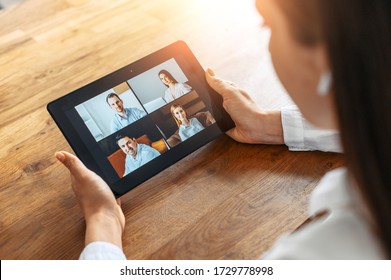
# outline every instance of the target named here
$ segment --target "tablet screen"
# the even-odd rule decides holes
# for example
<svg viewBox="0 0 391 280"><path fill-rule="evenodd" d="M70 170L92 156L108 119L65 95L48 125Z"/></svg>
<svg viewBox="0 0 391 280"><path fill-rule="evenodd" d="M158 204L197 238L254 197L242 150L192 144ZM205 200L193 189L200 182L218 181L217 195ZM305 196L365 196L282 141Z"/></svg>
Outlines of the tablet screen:
<svg viewBox="0 0 391 280"><path fill-rule="evenodd" d="M220 135L233 126L232 121L222 107L221 97L207 85L204 76L204 71L184 42L177 42L163 49L102 78L47 105L49 111L79 158L91 169L101 176L109 185L117 197L125 193L144 181Z"/></svg>

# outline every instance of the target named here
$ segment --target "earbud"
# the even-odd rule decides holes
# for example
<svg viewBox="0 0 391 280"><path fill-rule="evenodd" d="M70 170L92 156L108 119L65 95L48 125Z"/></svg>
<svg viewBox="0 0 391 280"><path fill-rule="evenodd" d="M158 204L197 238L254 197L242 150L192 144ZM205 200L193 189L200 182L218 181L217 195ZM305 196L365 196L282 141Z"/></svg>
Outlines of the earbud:
<svg viewBox="0 0 391 280"><path fill-rule="evenodd" d="M330 70L323 72L320 78L317 88L317 92L319 96L327 96L330 91L332 83L333 77L332 79L332 74Z"/></svg>

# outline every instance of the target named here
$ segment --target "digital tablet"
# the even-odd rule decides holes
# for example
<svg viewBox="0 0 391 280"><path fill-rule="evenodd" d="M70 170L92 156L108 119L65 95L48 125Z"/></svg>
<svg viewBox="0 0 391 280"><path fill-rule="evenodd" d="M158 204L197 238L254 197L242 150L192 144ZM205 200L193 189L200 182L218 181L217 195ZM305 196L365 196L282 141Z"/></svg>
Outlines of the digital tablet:
<svg viewBox="0 0 391 280"><path fill-rule="evenodd" d="M222 98L207 84L202 67L184 42L178 41L58 99L48 104L47 109L76 154L85 165L102 177L110 187L116 197L120 196L214 139L234 126L233 122L222 106Z"/></svg>

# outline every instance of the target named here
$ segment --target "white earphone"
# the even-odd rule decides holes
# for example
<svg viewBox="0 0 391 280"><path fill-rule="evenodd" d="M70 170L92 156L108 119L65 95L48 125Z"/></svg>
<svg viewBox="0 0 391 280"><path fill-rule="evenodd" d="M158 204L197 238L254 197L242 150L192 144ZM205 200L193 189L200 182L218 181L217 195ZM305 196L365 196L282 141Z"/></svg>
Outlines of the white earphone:
<svg viewBox="0 0 391 280"><path fill-rule="evenodd" d="M324 72L323 72L320 78L317 88L317 92L319 96L327 96L330 91L332 83L333 80L331 71L329 70Z"/></svg>

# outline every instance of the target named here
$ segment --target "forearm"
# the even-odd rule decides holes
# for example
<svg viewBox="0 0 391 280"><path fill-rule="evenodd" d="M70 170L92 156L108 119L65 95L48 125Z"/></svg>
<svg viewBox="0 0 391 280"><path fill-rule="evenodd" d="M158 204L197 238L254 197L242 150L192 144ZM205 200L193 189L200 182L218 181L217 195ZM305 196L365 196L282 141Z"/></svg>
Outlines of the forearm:
<svg viewBox="0 0 391 280"><path fill-rule="evenodd" d="M117 246L122 249L122 230L123 232L122 226L120 222L116 216L111 214L105 213L95 213L86 219L86 225L85 246L92 242L97 241L102 241L111 243Z"/></svg>

